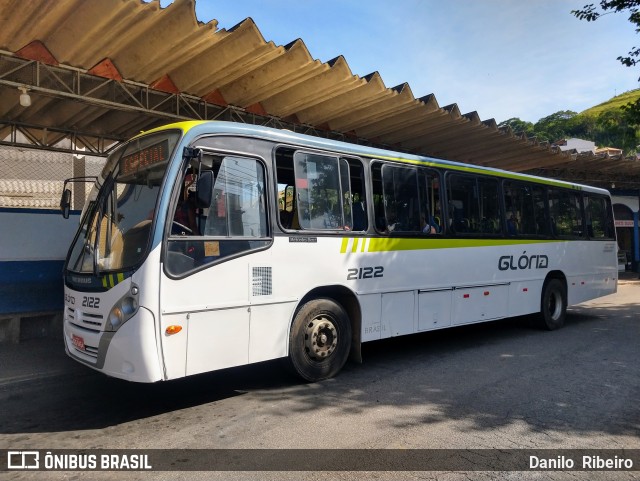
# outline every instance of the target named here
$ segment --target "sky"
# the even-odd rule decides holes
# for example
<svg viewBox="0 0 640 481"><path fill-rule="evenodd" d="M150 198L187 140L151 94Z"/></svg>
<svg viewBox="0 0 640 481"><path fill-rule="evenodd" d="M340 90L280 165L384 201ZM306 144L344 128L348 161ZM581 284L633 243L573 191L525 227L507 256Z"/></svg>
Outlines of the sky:
<svg viewBox="0 0 640 481"><path fill-rule="evenodd" d="M302 39L313 57L326 62L340 55L344 56L353 74L363 77L377 70L388 88L407 82L416 98L433 93L441 107L455 103L462 113L477 111L482 120L494 118L497 123L515 117L532 122L561 110L582 111L624 92L639 88L640 68L625 67L616 59L640 44L639 37L625 13L605 15L593 23L579 20L569 12L597 0L196 0L196 15L200 22L218 21L218 29L229 29L248 17L253 19L266 41L272 41L277 45L285 45L298 38ZM171 0L161 0L161 5L166 6Z"/></svg>

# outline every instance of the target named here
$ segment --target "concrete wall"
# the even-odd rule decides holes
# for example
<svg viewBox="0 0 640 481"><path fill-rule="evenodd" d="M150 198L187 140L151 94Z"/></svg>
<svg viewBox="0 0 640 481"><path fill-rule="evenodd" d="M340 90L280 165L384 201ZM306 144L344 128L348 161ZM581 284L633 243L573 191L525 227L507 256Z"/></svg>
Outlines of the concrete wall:
<svg viewBox="0 0 640 481"><path fill-rule="evenodd" d="M0 286L0 342L17 342L21 339L50 335L56 331L52 324L58 325L63 305L63 291L62 268L70 244L77 229L79 220L79 212L74 212L69 219L63 219L58 210L0 208Z"/></svg>

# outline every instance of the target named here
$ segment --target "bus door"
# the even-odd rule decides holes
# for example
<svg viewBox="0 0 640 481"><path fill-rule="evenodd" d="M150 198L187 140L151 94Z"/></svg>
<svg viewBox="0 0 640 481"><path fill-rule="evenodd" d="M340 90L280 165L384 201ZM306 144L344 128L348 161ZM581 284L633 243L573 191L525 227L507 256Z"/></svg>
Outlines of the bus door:
<svg viewBox="0 0 640 481"><path fill-rule="evenodd" d="M180 217L183 222L174 221L167 243L166 258L161 293L163 351L168 378L247 364L249 359L250 315L250 299L251 287L255 280L250 270L255 259L249 253L261 251L270 245L267 225L265 185L265 171L262 163L255 159L211 153L205 153L196 165L186 166L185 173L192 167L197 173L196 189L185 192L186 182L179 183L174 198L175 211L186 209L189 215ZM182 325L184 336L167 334L166 330L174 325ZM195 223L183 224L188 219L195 219Z"/></svg>

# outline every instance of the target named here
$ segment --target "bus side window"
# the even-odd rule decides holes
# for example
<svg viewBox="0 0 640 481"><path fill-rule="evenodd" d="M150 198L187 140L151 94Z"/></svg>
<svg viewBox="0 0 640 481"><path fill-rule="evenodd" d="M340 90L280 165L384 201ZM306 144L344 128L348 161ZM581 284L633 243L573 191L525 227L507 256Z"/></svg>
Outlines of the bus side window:
<svg viewBox="0 0 640 481"><path fill-rule="evenodd" d="M456 173L447 175L447 185L449 197L449 213L451 220L451 228L454 233L461 234L467 234L484 236L489 235L494 236L502 232L502 227L498 189L498 184L496 179L480 176Z"/></svg>
<svg viewBox="0 0 640 481"><path fill-rule="evenodd" d="M375 226L377 231L384 234L401 233L408 235L415 235L434 234L442 232L440 205L440 181L438 173L431 169L419 167L372 162L371 169L373 191Z"/></svg>
<svg viewBox="0 0 640 481"><path fill-rule="evenodd" d="M296 151L293 155L296 194L294 200L298 220L302 229L309 230L341 230L350 231L353 227L353 221L351 205L350 170L349 162L345 159L334 156L301 151Z"/></svg>
<svg viewBox="0 0 640 481"><path fill-rule="evenodd" d="M418 177L416 168L396 165L374 163L372 167L372 173L374 190L376 225L377 230L386 234L403 232L416 234L420 232L420 196L418 190Z"/></svg>
<svg viewBox="0 0 640 481"><path fill-rule="evenodd" d="M549 208L552 219L552 225L556 235L562 237L583 237L585 233L582 218L581 198L579 194L575 192L563 189L549 189Z"/></svg>
<svg viewBox="0 0 640 481"><path fill-rule="evenodd" d="M269 243L266 210L264 169L261 163L254 159L231 156L209 158L210 166L215 175L211 195L211 205L201 206L207 213L201 236L194 239L194 235L182 236L170 236L169 241L169 253L167 259L167 268L171 274L180 275L199 267L221 261L232 256L236 256L249 251L266 247Z"/></svg>
<svg viewBox="0 0 640 481"><path fill-rule="evenodd" d="M368 223L366 214L364 168L360 160L282 147L275 152L277 192L278 221L283 230L363 231L367 229Z"/></svg>
<svg viewBox="0 0 640 481"><path fill-rule="evenodd" d="M504 191L504 201L506 217L506 230L508 236L549 236L549 230L545 207L545 192L543 187L538 185L521 182L505 181L503 185Z"/></svg>
<svg viewBox="0 0 640 481"><path fill-rule="evenodd" d="M584 199L585 201L585 210L587 226L587 234L590 239L598 239L613 238L612 232L610 227L612 223L610 219L610 203L608 198L604 196L593 194L587 194Z"/></svg>

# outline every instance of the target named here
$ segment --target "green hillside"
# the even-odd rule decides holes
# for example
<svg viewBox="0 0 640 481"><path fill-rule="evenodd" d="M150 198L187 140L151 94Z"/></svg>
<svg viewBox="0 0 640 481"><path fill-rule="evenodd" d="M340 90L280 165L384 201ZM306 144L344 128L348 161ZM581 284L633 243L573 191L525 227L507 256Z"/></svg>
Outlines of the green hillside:
<svg viewBox="0 0 640 481"><path fill-rule="evenodd" d="M514 118L502 122L499 127L509 126L514 132L523 132L529 136L535 137L540 141L555 142L559 140L572 137L594 141L598 147L613 147L623 149L625 155L632 155L640 151L640 88L616 96L609 100L588 109L580 113L568 110L559 111L538 120L535 124ZM625 109L625 105L634 105L632 109Z"/></svg>
<svg viewBox="0 0 640 481"><path fill-rule="evenodd" d="M607 111L620 109L622 106L640 99L640 89L635 89L616 96L607 101L581 112L580 115L586 115L597 116L603 112Z"/></svg>

